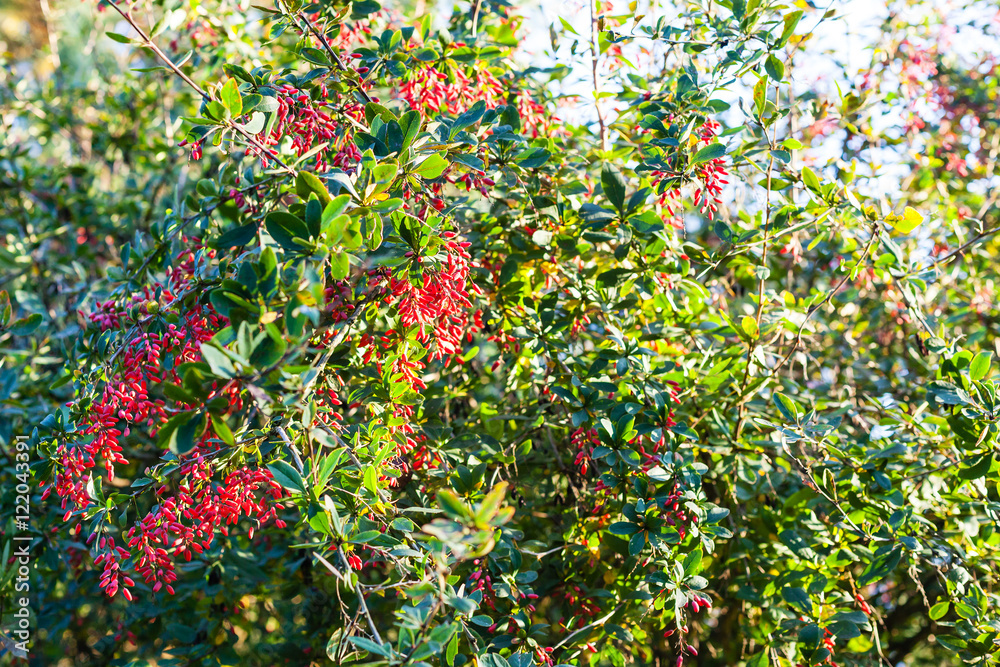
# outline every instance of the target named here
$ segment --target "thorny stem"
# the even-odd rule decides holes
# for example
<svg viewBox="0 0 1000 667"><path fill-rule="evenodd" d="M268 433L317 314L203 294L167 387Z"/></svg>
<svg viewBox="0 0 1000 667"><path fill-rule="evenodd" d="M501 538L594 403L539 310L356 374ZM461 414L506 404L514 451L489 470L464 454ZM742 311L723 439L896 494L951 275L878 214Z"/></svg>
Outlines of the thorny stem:
<svg viewBox="0 0 1000 667"><path fill-rule="evenodd" d="M361 589L359 584L355 584L355 592L358 598L360 608L367 620L373 636L378 643L383 644L382 639L378 631L375 623L371 616L366 603L363 591ZM350 566L342 547L338 547L338 553L343 564L346 569L345 571L350 571Z"/></svg>
<svg viewBox="0 0 1000 667"><path fill-rule="evenodd" d="M130 12L124 10L115 3L109 4L125 19L141 38L145 47L150 49L176 75L207 101L211 101L210 95L199 85L189 77L153 42L151 38L136 22ZM232 119L227 119L224 123L226 127L238 133L246 139L248 143L269 159L272 160L290 174L295 175L297 172L264 146L251 134L244 128Z"/></svg>
<svg viewBox="0 0 1000 667"><path fill-rule="evenodd" d="M766 188L763 233L763 241L758 282L758 294L755 318L757 337L749 342L745 371L740 391L741 399L738 405L738 411L737 420L733 430L733 439L738 440L745 422L746 402L743 396L750 381L750 370L752 363L752 356L756 348L760 333L764 302L765 283L769 243L769 231L771 215L771 203L773 168L775 160L773 150L777 135L777 119L774 119L773 137L767 142L770 148L768 165L766 173ZM779 87L776 83L775 90L775 107L778 103ZM763 139L767 140L766 128Z"/></svg>
<svg viewBox="0 0 1000 667"><path fill-rule="evenodd" d="M482 0L476 0L473 13L471 34L474 39L477 36L478 20L482 2Z"/></svg>
<svg viewBox="0 0 1000 667"><path fill-rule="evenodd" d="M366 618L371 632L377 642L381 644L382 640L375 624L369 612L360 583L355 583L354 589L359 601L359 607ZM292 453L297 468L300 474L304 474L304 467L296 448L283 428L279 426L276 430L283 441ZM314 552L314 556L336 576L346 583L350 580L319 554ZM351 572L351 568L342 547L338 546L337 550L346 572Z"/></svg>
<svg viewBox="0 0 1000 667"><path fill-rule="evenodd" d="M590 7L591 37L591 65L593 81L595 104L595 108L598 118L601 148L604 153L608 150L608 133L605 118L600 104L598 70L599 50L598 22L595 10L595 6L596 0L588 0Z"/></svg>
<svg viewBox="0 0 1000 667"><path fill-rule="evenodd" d="M874 245L881 235L881 230L877 222L873 224L872 235L865 247L862 255L855 266L833 289L829 291L822 301L810 307L798 329L796 336L788 352L771 371L770 376L774 376L787 362L799 345L806 325L814 313L824 306L839 292L841 288L852 276L857 267L866 260Z"/></svg>
<svg viewBox="0 0 1000 667"><path fill-rule="evenodd" d="M276 0L276 6L284 11L293 20L300 31L304 31L302 25L299 21L301 17L306 28L321 44L329 56L331 60L342 73L349 73L351 70L345 66L342 60L329 43L324 34L316 28L308 18L302 17L287 10L279 0ZM373 100L360 84L354 88L365 102L370 104Z"/></svg>

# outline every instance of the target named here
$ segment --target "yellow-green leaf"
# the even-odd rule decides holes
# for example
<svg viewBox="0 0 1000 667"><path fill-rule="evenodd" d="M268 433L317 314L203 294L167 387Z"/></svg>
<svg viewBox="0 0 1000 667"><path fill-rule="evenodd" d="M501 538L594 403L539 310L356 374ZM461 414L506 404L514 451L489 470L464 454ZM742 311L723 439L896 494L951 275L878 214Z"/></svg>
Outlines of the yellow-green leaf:
<svg viewBox="0 0 1000 667"><path fill-rule="evenodd" d="M907 206L904 211L904 215L902 219L894 222L894 229L898 232L904 234L910 233L924 221L924 216L918 211L911 207Z"/></svg>

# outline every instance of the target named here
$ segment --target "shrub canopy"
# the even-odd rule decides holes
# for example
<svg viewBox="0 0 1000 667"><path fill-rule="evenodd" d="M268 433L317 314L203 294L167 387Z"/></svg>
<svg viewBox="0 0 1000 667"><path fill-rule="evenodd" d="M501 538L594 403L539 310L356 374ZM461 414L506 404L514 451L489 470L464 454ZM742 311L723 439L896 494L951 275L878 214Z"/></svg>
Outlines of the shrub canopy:
<svg viewBox="0 0 1000 667"><path fill-rule="evenodd" d="M331 1L157 0L145 3L42 3L44 49L32 55L11 48L0 74L0 288L0 438L3 442L3 650L45 665L510 665L995 665L1000 648L998 395L990 364L995 339L996 159L1000 146L995 28L984 4L893 3L868 43L827 49L843 18L802 1L632 2L561 7L547 46L536 42L538 16L497 0L438 7ZM26 647L10 631L20 595L15 536L30 536L32 640Z"/></svg>

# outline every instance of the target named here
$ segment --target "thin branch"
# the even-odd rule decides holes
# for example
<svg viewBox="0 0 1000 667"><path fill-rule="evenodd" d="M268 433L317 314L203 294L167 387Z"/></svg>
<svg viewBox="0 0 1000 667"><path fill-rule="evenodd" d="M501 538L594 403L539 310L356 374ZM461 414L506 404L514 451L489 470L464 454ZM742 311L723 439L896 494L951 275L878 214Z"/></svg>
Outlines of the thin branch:
<svg viewBox="0 0 1000 667"><path fill-rule="evenodd" d="M857 267L866 260L872 248L881 235L881 231L876 221L873 225L872 235L865 247L861 256L855 266L825 297L822 301L810 307L798 329L796 336L789 351L772 370L770 376L774 376L784 365L799 346L806 325L814 313L828 303L851 277Z"/></svg>
<svg viewBox="0 0 1000 667"><path fill-rule="evenodd" d="M207 101L211 101L211 96L185 73L153 42L151 38L138 24L128 11L123 10L117 3L109 3L119 13L140 36L145 47L150 49L176 75ZM278 157L275 153L264 146L250 133L233 119L227 119L223 125L243 136L249 144L258 150L262 156L272 160L290 174L295 175L297 172Z"/></svg>
<svg viewBox="0 0 1000 667"><path fill-rule="evenodd" d="M369 627L375 639L379 644L383 643L380 635L368 609L363 592L359 584L355 584L355 592L358 598L360 607L369 624ZM338 552L344 566L350 571L350 566L342 547L338 546Z"/></svg>
<svg viewBox="0 0 1000 667"><path fill-rule="evenodd" d="M320 42L332 61L341 72L346 74L352 71L345 65L329 43L324 34L315 27L309 19L289 11L279 0L276 0L276 6L284 11L287 16L291 18L301 32L305 32L307 30ZM362 86L358 85L355 89L360 95L366 103L372 103L372 99ZM299 20L301 17L305 25L305 30Z"/></svg>
<svg viewBox="0 0 1000 667"><path fill-rule="evenodd" d="M608 150L608 133L606 123L603 112L600 105L598 72L599 46L598 23L595 11L595 4L596 0L588 0L590 7L591 37L591 65L593 81L595 107L598 119L601 145L601 150L605 152Z"/></svg>
<svg viewBox="0 0 1000 667"><path fill-rule="evenodd" d="M602 626L620 610L625 604L619 604L610 612L603 617L575 631L566 637L552 649L557 649L568 643L571 639L580 634L595 628Z"/></svg>

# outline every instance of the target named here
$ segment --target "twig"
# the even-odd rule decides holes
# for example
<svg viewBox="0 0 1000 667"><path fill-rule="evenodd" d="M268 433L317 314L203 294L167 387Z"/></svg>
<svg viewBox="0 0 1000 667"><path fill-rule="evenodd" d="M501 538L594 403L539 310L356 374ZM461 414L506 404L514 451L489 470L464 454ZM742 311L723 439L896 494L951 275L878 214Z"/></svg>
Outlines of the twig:
<svg viewBox="0 0 1000 667"><path fill-rule="evenodd" d="M568 643L571 639L577 635L593 629L593 628L602 626L622 608L623 604L620 604L613 610L603 617L573 632L552 648L557 649Z"/></svg>
<svg viewBox="0 0 1000 667"><path fill-rule="evenodd" d="M312 555L318 560L333 574L340 580L349 585L349 581L345 575L344 575L334 566L318 552L313 551Z"/></svg>
<svg viewBox="0 0 1000 667"><path fill-rule="evenodd" d="M472 29L471 34L474 39L477 35L477 31L478 19L481 7L482 0L475 0L475 4L474 9L472 23Z"/></svg>
<svg viewBox="0 0 1000 667"><path fill-rule="evenodd" d="M981 232L977 235L947 255L937 260L928 266L908 273L905 277L936 268L950 261L956 257L964 253L968 248L981 241L1000 232L1000 225L990 230Z"/></svg>
<svg viewBox="0 0 1000 667"><path fill-rule="evenodd" d="M596 0L588 0L590 7L591 37L591 64L594 90L595 106L598 119L601 145L601 150L605 152L608 150L608 134L605 119L600 104L599 93L598 70L598 60L599 56L598 45L598 29L597 18L595 14L595 4Z"/></svg>
<svg viewBox="0 0 1000 667"><path fill-rule="evenodd" d="M844 284L850 279L855 270L853 268L825 297L822 301L812 306L808 309L805 317L799 327L791 348L788 352L771 371L770 376L773 377L781 369L798 347L801 342L803 332L806 325L814 313L828 303L839 291ZM856 268L866 260L876 240L880 239L881 231L877 222L873 224L872 235L865 247L862 256L854 267Z"/></svg>
<svg viewBox="0 0 1000 667"><path fill-rule="evenodd" d="M763 242L760 266L761 270L758 282L758 302L755 317L757 336L748 343L746 366L740 391L741 399L737 407L738 412L736 422L734 426L732 440L738 440L745 422L746 408L746 401L742 399L750 380L750 371L753 361L752 357L757 345L760 335L765 293L765 272L767 268L769 231L771 219L771 202L773 170L775 161L773 148L776 141L777 131L777 122L774 122L773 138L768 141L766 128L763 132L764 138L770 148L768 165L766 173L766 188L765 215L763 229ZM775 84L775 108L778 104L779 85ZM763 118L761 114L761 123Z"/></svg>
<svg viewBox="0 0 1000 667"><path fill-rule="evenodd" d="M211 101L211 96L199 85L189 77L153 42L151 38L136 22L129 12L124 10L116 3L109 3L119 13L140 36L145 47L150 49L166 66L207 101ZM264 146L250 133L232 119L227 119L224 123L226 127L233 130L243 136L247 142L259 151L261 155L272 160L286 171L295 176L297 172Z"/></svg>
<svg viewBox="0 0 1000 667"><path fill-rule="evenodd" d="M304 466L300 455L297 449L287 434L282 426L279 426L275 429L290 451L299 473L304 475Z"/></svg>
<svg viewBox="0 0 1000 667"><path fill-rule="evenodd" d="M383 643L380 635L368 609L364 596L359 584L355 584L355 591L359 601L359 605L368 622L371 631L375 639L379 644ZM338 552L345 567L350 571L350 566L342 547L338 546Z"/></svg>
<svg viewBox="0 0 1000 667"><path fill-rule="evenodd" d="M352 71L345 66L343 62L326 39L325 35L315 28L309 19L302 17L307 30L316 37L339 70L344 73ZM276 6L281 9L293 20L300 31L304 31L299 21L300 16L283 7L280 0L276 0ZM360 85L355 88L367 104L374 101Z"/></svg>

